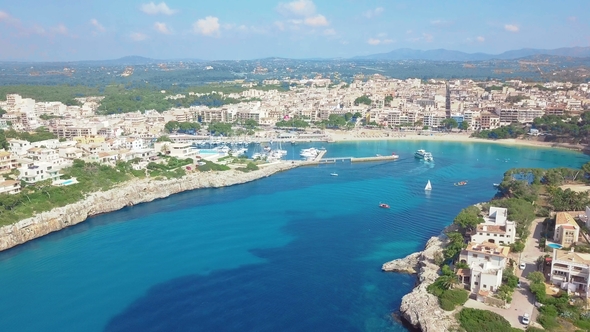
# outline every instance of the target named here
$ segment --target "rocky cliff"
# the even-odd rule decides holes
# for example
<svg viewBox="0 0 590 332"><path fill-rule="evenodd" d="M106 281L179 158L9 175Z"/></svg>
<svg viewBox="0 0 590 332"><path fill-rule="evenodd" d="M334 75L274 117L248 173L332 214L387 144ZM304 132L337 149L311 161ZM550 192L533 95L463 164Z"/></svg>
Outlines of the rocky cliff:
<svg viewBox="0 0 590 332"><path fill-rule="evenodd" d="M433 262L436 252L441 252L448 242L447 236L443 234L430 238L423 251L409 255L404 258L395 260L384 264L382 268L385 271L392 271L408 273L417 273L418 277L417 284L411 293L405 295L402 299L400 310L401 317L414 327L424 332L444 332L454 330L459 326L454 317L454 312L448 312L441 309L439 305L437 297L427 292L427 287L431 284L438 278L439 266Z"/></svg>
<svg viewBox="0 0 590 332"><path fill-rule="evenodd" d="M297 163L283 162L269 165L248 173L232 170L220 172L197 172L189 174L180 179L158 180L150 178L130 181L108 191L92 193L80 201L63 207L56 208L50 211L41 213L8 226L0 227L0 252L28 241L79 223L94 215L115 211L124 207L151 201L169 196L173 194L193 189L221 187L244 183L272 175L277 172L296 167Z"/></svg>

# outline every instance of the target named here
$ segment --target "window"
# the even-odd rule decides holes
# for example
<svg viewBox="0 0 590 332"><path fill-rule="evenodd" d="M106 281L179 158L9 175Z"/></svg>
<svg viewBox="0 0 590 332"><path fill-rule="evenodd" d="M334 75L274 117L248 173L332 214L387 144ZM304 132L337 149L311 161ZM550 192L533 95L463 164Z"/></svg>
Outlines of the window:
<svg viewBox="0 0 590 332"><path fill-rule="evenodd" d="M472 254L472 257L476 258L479 256L476 254Z"/></svg>
<svg viewBox="0 0 590 332"><path fill-rule="evenodd" d="M474 282L474 284L476 287L479 283L478 282Z"/></svg>
<svg viewBox="0 0 590 332"><path fill-rule="evenodd" d="M490 236L490 233L485 234L488 236Z"/></svg>
<svg viewBox="0 0 590 332"><path fill-rule="evenodd" d="M483 288L487 288L487 284L486 286L484 283Z"/></svg>

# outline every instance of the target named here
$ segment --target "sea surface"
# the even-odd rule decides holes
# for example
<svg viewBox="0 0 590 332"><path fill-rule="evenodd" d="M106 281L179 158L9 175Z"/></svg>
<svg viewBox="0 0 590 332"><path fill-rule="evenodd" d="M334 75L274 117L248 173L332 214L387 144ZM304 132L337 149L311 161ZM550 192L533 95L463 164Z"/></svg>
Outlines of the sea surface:
<svg viewBox="0 0 590 332"><path fill-rule="evenodd" d="M439 234L461 209L471 204L490 200L495 193L492 183L501 182L504 171L514 167L578 167L590 160L589 156L571 151L480 143L367 141L339 143L314 143L282 146L296 159L300 149L312 146L327 148L327 157L386 155L395 152L402 157L397 161L372 163L340 163L299 168L246 184L224 188L197 190L91 218L83 223L0 253L0 330L5 331L366 331L406 331L391 314L399 308L402 296L412 290L416 277L379 271L384 262L421 250L429 237ZM432 164L416 160L412 154L420 147L432 152L436 161ZM430 179L433 192L425 193L424 187ZM469 185L458 187L453 183L467 180ZM390 209L378 208L380 202L390 204Z"/></svg>

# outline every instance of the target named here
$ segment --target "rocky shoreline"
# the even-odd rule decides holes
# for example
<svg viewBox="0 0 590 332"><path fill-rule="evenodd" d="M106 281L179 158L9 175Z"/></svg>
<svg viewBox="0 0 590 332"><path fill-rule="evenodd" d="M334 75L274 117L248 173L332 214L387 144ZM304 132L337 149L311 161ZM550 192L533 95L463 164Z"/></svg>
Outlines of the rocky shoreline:
<svg viewBox="0 0 590 332"><path fill-rule="evenodd" d="M454 317L455 312L448 312L440 308L437 297L427 292L427 287L435 281L439 275L439 267L435 262L435 255L442 252L443 248L448 244L448 238L443 231L439 236L431 237L427 243L424 250L416 253L411 254L401 259L397 259L383 264L382 270L386 271L417 274L417 279L415 288L408 294L403 297L400 309L400 315L403 320L413 327L424 332L443 332L457 329L458 323Z"/></svg>
<svg viewBox="0 0 590 332"><path fill-rule="evenodd" d="M115 211L125 207L152 201L185 191L204 188L217 188L250 182L283 171L299 166L301 163L282 162L265 166L257 170L246 173L234 170L219 172L197 172L188 174L180 179L158 180L152 178L135 180L130 181L110 190L90 194L78 202L44 212L11 225L7 225L0 228L0 252L26 242L79 223L94 215Z"/></svg>

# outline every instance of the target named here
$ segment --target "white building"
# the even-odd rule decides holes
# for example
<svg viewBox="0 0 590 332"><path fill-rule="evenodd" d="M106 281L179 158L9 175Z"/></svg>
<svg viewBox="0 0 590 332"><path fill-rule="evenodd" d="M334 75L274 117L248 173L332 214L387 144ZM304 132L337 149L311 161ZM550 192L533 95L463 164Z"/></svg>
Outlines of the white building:
<svg viewBox="0 0 590 332"><path fill-rule="evenodd" d="M18 181L10 180L6 180L4 177L0 176L0 194L16 194L20 192L21 190L20 182Z"/></svg>
<svg viewBox="0 0 590 332"><path fill-rule="evenodd" d="M33 163L29 163L20 167L19 170L20 174L18 179L28 183L34 183L47 180L53 180L58 179L61 175L59 172L59 168L49 163L43 162L37 162Z"/></svg>
<svg viewBox="0 0 590 332"><path fill-rule="evenodd" d="M553 249L553 257L551 261L551 268L550 279L551 283L571 292L575 292L582 296L590 297L589 291L590 281L590 254L573 252L573 247L570 251Z"/></svg>
<svg viewBox="0 0 590 332"><path fill-rule="evenodd" d="M459 258L460 262L466 263L470 269L460 269L457 273L461 279L462 283L468 286L471 292L475 293L481 296L488 296L490 292L496 292L502 281L503 270L506 266L508 256L510 249L493 243L477 243L471 242L461 253Z"/></svg>
<svg viewBox="0 0 590 332"><path fill-rule="evenodd" d="M13 139L8 139L9 146L9 150L13 153L19 156L23 156L27 154L27 150L31 148L31 143L25 140Z"/></svg>
<svg viewBox="0 0 590 332"><path fill-rule="evenodd" d="M490 206L489 215L484 218L484 223L478 225L471 236L471 241L477 243L483 243L485 242L503 244L511 244L515 242L516 238L516 226L514 221L507 220L507 208L491 207Z"/></svg>

